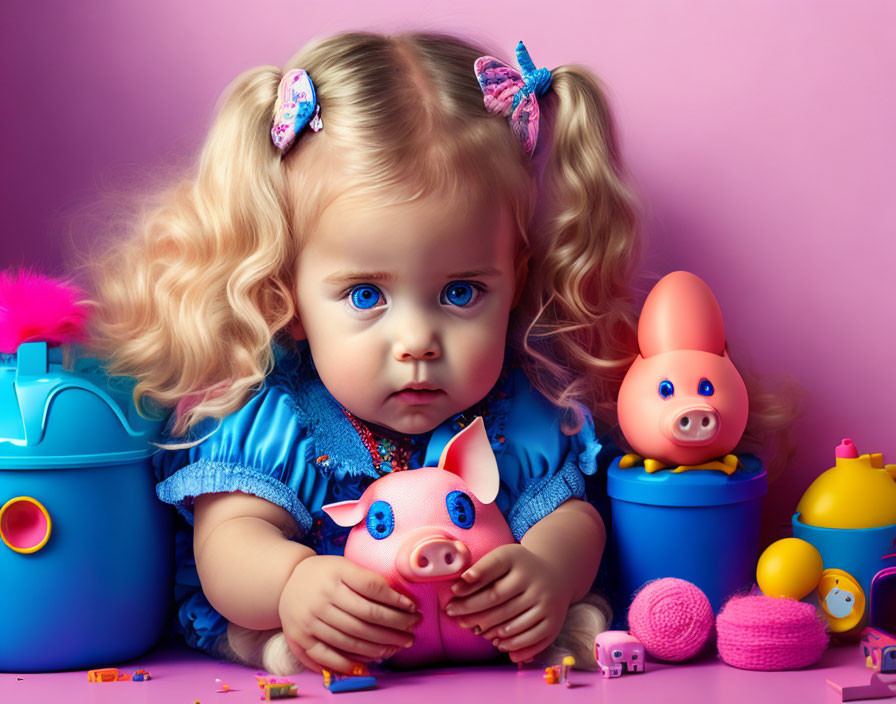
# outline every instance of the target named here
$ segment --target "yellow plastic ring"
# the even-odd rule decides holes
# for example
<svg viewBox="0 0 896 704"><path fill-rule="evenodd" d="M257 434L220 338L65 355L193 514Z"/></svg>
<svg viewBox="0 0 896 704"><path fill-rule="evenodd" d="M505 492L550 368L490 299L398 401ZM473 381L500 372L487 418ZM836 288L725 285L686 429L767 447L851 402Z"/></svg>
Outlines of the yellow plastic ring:
<svg viewBox="0 0 896 704"><path fill-rule="evenodd" d="M829 622L830 630L835 633L843 633L856 627L861 621L865 613L866 601L864 592L857 579L847 572L840 569L825 569L822 575L817 591L822 612Z"/></svg>
<svg viewBox="0 0 896 704"><path fill-rule="evenodd" d="M39 551L47 544L52 530L52 522L49 514L45 507L33 497L21 496L9 500L0 509L0 536L7 547L18 553L29 554ZM42 530L44 534L39 538Z"/></svg>

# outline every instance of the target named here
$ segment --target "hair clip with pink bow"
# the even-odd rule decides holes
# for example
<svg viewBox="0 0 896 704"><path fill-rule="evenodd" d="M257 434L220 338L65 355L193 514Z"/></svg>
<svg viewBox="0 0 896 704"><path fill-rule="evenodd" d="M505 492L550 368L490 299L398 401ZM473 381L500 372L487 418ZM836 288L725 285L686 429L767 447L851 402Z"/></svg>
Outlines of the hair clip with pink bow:
<svg viewBox="0 0 896 704"><path fill-rule="evenodd" d="M528 155L532 155L537 141L540 115L537 98L545 93L551 84L551 72L546 68L536 69L524 44L520 40L515 51L520 68L519 71L500 60L490 56L484 56L477 59L474 65L474 69L483 94L485 107L490 113L499 114L509 118L512 130Z"/></svg>

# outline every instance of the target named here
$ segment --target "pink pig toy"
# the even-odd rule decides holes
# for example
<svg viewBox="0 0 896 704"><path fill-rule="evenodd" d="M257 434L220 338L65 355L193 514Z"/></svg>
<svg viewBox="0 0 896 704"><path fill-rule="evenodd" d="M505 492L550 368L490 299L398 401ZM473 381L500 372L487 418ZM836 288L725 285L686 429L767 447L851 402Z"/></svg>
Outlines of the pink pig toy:
<svg viewBox="0 0 896 704"><path fill-rule="evenodd" d="M618 398L618 413L621 431L637 455L627 455L619 465L623 468L634 466L643 456L646 471L650 473L674 465L677 472L689 469L719 469L731 475L738 465L737 457L729 454L742 437L748 414L748 395L743 381L727 354L722 314L714 295L700 277L679 270L663 277L650 292L643 306L638 328L639 354L623 379ZM721 461L707 462L721 457Z"/></svg>
<svg viewBox="0 0 896 704"><path fill-rule="evenodd" d="M499 491L499 470L481 418L477 419L451 439L443 451L437 467L428 467L384 475L371 484L358 500L335 503L324 507L328 515L340 526L353 526L345 545L345 557L386 577L391 586L414 600L423 618L416 630L414 645L392 657L390 662L400 666L418 666L439 661L474 661L493 657L497 652L490 642L461 627L445 615L444 607L452 597L450 587L466 569L494 548L515 541L500 509L493 503Z"/></svg>
<svg viewBox="0 0 896 704"><path fill-rule="evenodd" d="M594 642L594 656L604 678L614 678L619 677L624 673L645 672L645 648L637 638L624 631L606 631L597 635Z"/></svg>

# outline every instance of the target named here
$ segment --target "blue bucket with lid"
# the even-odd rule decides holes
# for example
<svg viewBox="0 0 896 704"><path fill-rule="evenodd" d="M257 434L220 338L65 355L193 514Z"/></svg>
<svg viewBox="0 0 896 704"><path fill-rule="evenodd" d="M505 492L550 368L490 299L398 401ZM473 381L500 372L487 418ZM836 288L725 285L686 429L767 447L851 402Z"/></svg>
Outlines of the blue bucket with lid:
<svg viewBox="0 0 896 704"><path fill-rule="evenodd" d="M0 622L0 671L25 672L101 667L139 656L151 648L165 631L169 621L173 578L173 544L171 514L156 498L150 458L163 421L141 417L131 400L132 380L106 377L96 359L82 358L66 369L60 348L49 348L44 341L20 344L15 355L0 354Z"/></svg>
<svg viewBox="0 0 896 704"><path fill-rule="evenodd" d="M762 498L767 490L766 472L755 455L739 456L743 466L729 476L718 470L692 470L679 473L663 470L650 474L641 466L619 469L620 457L613 461L608 471L607 490L611 504L611 542L620 599L629 605L634 595L645 583L659 578L674 577L692 582L704 592L716 613L730 595L753 586L758 550Z"/></svg>

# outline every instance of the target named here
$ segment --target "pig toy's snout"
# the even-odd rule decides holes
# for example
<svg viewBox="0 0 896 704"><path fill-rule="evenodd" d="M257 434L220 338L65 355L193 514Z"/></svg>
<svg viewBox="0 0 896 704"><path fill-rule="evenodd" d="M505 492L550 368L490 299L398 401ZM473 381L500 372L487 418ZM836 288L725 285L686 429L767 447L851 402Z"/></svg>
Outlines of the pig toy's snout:
<svg viewBox="0 0 896 704"><path fill-rule="evenodd" d="M670 409L665 425L666 435L674 442L679 445L698 446L710 444L718 436L720 429L720 418L718 412L709 405L700 404L680 409Z"/></svg>
<svg viewBox="0 0 896 704"><path fill-rule="evenodd" d="M425 536L411 535L403 544L396 559L396 567L400 575L410 582L429 582L446 580L460 575L471 563L471 552L464 543L447 534L434 534L428 530Z"/></svg>
<svg viewBox="0 0 896 704"><path fill-rule="evenodd" d="M410 558L410 568L413 574L419 578L445 577L457 574L465 568L469 560L469 551L461 541L439 538L435 538L419 544L412 552Z"/></svg>

